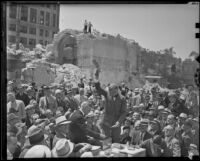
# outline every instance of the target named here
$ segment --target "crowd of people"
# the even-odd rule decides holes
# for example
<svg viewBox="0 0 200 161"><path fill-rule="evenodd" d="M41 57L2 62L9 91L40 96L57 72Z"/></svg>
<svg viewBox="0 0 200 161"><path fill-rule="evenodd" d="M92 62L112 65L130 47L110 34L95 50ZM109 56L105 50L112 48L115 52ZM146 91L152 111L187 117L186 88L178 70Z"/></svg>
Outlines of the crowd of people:
<svg viewBox="0 0 200 161"><path fill-rule="evenodd" d="M87 84L81 79L77 89L66 89L64 85L45 86L38 87L33 83L16 86L15 82L9 81L7 95L7 159L20 158L44 158L75 157L106 157L101 152L95 153L94 147L99 147L103 151L105 142L110 140L111 143L127 144L136 148L142 148L146 149L146 157L190 157L199 155L199 109L198 90L196 91L192 85L176 90L161 91L158 86L152 86L150 89L142 88L129 89L125 83L119 84L111 83L106 86L101 85L98 79L92 80L91 78Z"/></svg>

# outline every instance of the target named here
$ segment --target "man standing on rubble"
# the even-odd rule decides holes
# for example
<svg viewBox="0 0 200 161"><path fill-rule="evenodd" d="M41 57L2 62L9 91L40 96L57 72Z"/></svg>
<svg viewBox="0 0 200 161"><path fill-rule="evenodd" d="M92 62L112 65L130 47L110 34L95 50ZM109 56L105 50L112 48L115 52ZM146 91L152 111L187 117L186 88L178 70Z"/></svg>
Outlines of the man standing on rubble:
<svg viewBox="0 0 200 161"><path fill-rule="evenodd" d="M98 81L99 75L99 71L97 70L95 75L96 79L95 84L94 82L97 91L99 94L104 96L106 100L105 105L105 111L104 116L102 122L102 128L106 136L108 136L112 138L112 142L115 143L119 143L120 139L120 128L121 124L124 120L126 116L127 112L126 106L126 102L125 97L120 94L119 91L118 86L115 84L114 83L109 86L108 91L106 91L100 87L100 82Z"/></svg>

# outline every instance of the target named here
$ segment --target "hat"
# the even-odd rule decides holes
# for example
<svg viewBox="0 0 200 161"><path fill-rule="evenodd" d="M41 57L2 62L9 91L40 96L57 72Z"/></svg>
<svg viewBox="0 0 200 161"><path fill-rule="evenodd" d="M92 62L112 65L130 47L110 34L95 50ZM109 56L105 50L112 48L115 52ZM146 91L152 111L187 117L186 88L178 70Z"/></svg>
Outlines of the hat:
<svg viewBox="0 0 200 161"><path fill-rule="evenodd" d="M134 91L135 92L139 92L139 88L135 88Z"/></svg>
<svg viewBox="0 0 200 161"><path fill-rule="evenodd" d="M166 108L162 105L159 105L158 108L158 110L164 110Z"/></svg>
<svg viewBox="0 0 200 161"><path fill-rule="evenodd" d="M128 129L130 130L130 126L125 126L124 125L123 130Z"/></svg>
<svg viewBox="0 0 200 161"><path fill-rule="evenodd" d="M25 111L29 110L34 109L34 105L30 104L25 107Z"/></svg>
<svg viewBox="0 0 200 161"><path fill-rule="evenodd" d="M44 91L45 90L49 90L51 88L48 86L43 86Z"/></svg>
<svg viewBox="0 0 200 161"><path fill-rule="evenodd" d="M160 121L156 119L153 120L149 122L153 124L157 124L159 126L160 125Z"/></svg>
<svg viewBox="0 0 200 161"><path fill-rule="evenodd" d="M35 145L32 147L25 153L24 158L51 158L51 151L47 146L43 145Z"/></svg>
<svg viewBox="0 0 200 161"><path fill-rule="evenodd" d="M162 113L170 114L171 112L171 110L170 110L166 108L165 108L163 112Z"/></svg>
<svg viewBox="0 0 200 161"><path fill-rule="evenodd" d="M63 139L58 140L55 146L52 151L52 156L55 157L59 157L57 158L62 157L68 157L72 152L74 148L74 143L73 143L68 140L63 138Z"/></svg>
<svg viewBox="0 0 200 161"><path fill-rule="evenodd" d="M71 121L67 121L66 117L64 116L60 116L58 117L57 117L55 121L57 126L58 125L59 125L71 123Z"/></svg>
<svg viewBox="0 0 200 161"><path fill-rule="evenodd" d="M43 129L35 125L32 125L28 130L27 135L25 137L29 139L30 144L32 145L42 142L44 139L44 133Z"/></svg>
<svg viewBox="0 0 200 161"><path fill-rule="evenodd" d="M73 93L72 92L72 90L70 88L68 91L67 89L67 94Z"/></svg>
<svg viewBox="0 0 200 161"><path fill-rule="evenodd" d="M190 144L189 148L193 148L197 149L197 145L193 144Z"/></svg>
<svg viewBox="0 0 200 161"><path fill-rule="evenodd" d="M182 113L178 116L186 119L187 119L187 114L183 113Z"/></svg>
<svg viewBox="0 0 200 161"><path fill-rule="evenodd" d="M109 85L109 89L113 89L118 87L116 83L112 83Z"/></svg>
<svg viewBox="0 0 200 161"><path fill-rule="evenodd" d="M84 152L80 157L82 158L93 157L94 157L92 152Z"/></svg>
<svg viewBox="0 0 200 161"><path fill-rule="evenodd" d="M61 94L62 92L62 90L58 89L55 91L55 94Z"/></svg>
<svg viewBox="0 0 200 161"><path fill-rule="evenodd" d="M26 137L27 138L28 138L38 135L38 136L42 136L43 134L43 133L42 129L35 125L32 125L28 130Z"/></svg>
<svg viewBox="0 0 200 161"><path fill-rule="evenodd" d="M179 98L179 99L184 100L186 99L186 96L183 94L181 94Z"/></svg>
<svg viewBox="0 0 200 161"><path fill-rule="evenodd" d="M33 91L33 88L31 86L27 86L29 87L25 90L28 92Z"/></svg>
<svg viewBox="0 0 200 161"><path fill-rule="evenodd" d="M172 97L176 95L177 94L173 92L169 92L168 95L170 97Z"/></svg>
<svg viewBox="0 0 200 161"><path fill-rule="evenodd" d="M8 84L9 85L13 84L14 82L13 81L9 81Z"/></svg>
<svg viewBox="0 0 200 161"><path fill-rule="evenodd" d="M175 119L175 116L172 114L170 114L170 116L169 114L167 118L174 119Z"/></svg>
<svg viewBox="0 0 200 161"><path fill-rule="evenodd" d="M164 127L164 130L173 130L174 128L170 125L168 125Z"/></svg>
<svg viewBox="0 0 200 161"><path fill-rule="evenodd" d="M87 118L95 117L96 116L93 111L91 111L86 115L86 119Z"/></svg>
<svg viewBox="0 0 200 161"><path fill-rule="evenodd" d="M187 119L184 123L184 125L191 127L193 126L193 125L192 121L188 119L188 121Z"/></svg>
<svg viewBox="0 0 200 161"><path fill-rule="evenodd" d="M148 126L149 120L147 119L142 119L141 121L141 125L145 125Z"/></svg>
<svg viewBox="0 0 200 161"><path fill-rule="evenodd" d="M9 115L8 113L7 120L9 122L13 120L19 120L20 122L20 118L16 115L14 113L10 113Z"/></svg>
<svg viewBox="0 0 200 161"><path fill-rule="evenodd" d="M198 117L194 118L193 117L193 121L198 122L199 122L199 121Z"/></svg>

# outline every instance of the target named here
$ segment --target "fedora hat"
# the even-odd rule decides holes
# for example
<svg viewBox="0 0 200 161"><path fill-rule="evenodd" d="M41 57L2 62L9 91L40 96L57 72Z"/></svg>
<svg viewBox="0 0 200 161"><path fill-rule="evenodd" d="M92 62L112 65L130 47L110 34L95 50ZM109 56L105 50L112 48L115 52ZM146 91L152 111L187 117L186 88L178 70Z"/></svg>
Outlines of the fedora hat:
<svg viewBox="0 0 200 161"><path fill-rule="evenodd" d="M134 91L135 92L139 92L139 88L135 88Z"/></svg>
<svg viewBox="0 0 200 161"><path fill-rule="evenodd" d="M44 133L42 129L42 128L39 127L35 125L32 125L28 130L26 137L27 138L29 138L29 141L32 142L39 142L43 140L44 138Z"/></svg>
<svg viewBox="0 0 200 161"><path fill-rule="evenodd" d="M55 158L64 157L68 157L72 152L74 148L74 143L73 143L68 140L63 138L63 139L58 140L55 146L52 151L52 156Z"/></svg>
<svg viewBox="0 0 200 161"><path fill-rule="evenodd" d="M25 158L51 158L51 151L47 146L43 145L35 145L29 149L26 153L24 157Z"/></svg>
<svg viewBox="0 0 200 161"><path fill-rule="evenodd" d="M57 126L59 125L71 123L71 121L68 121L65 116L60 116L58 117L57 117L55 121Z"/></svg>
<svg viewBox="0 0 200 161"><path fill-rule="evenodd" d="M162 105L159 105L158 108L158 110L164 110L166 108Z"/></svg>
<svg viewBox="0 0 200 161"><path fill-rule="evenodd" d="M182 113L178 116L181 118L183 118L187 119L187 114L183 113Z"/></svg>

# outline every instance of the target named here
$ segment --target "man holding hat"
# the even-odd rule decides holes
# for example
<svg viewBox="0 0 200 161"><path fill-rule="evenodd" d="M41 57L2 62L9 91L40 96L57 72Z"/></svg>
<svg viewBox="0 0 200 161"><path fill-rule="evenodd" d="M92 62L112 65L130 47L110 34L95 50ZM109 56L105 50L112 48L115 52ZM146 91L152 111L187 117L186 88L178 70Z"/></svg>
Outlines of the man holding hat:
<svg viewBox="0 0 200 161"><path fill-rule="evenodd" d="M134 92L135 94L132 99L131 103L131 107L134 106L139 106L139 105L141 102L141 98L139 88L135 88Z"/></svg>
<svg viewBox="0 0 200 161"><path fill-rule="evenodd" d="M114 83L109 85L108 91L106 91L100 87L100 83L97 81L96 80L95 85L96 89L99 94L104 96L106 100L105 101L105 110L104 117L102 123L102 127L106 136L108 136L112 138L112 142L119 142L120 132L121 131L120 126L124 120L126 116L127 112L125 96L124 98L119 92L118 86L115 84Z"/></svg>

